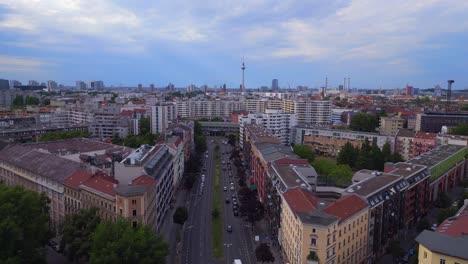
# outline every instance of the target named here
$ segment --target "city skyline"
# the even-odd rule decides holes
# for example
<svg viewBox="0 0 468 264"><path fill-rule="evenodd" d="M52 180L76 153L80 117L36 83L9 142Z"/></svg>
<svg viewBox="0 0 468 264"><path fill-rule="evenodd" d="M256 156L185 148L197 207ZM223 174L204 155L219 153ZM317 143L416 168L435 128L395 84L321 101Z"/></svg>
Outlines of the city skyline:
<svg viewBox="0 0 468 264"><path fill-rule="evenodd" d="M463 43L467 42L468 19L464 15L468 9L468 3L464 1L391 1L330 1L325 4L311 4L304 1L271 2L263 1L238 1L230 3L207 1L202 6L180 0L170 3L146 4L123 1L116 2L108 1L38 2L7 0L0 3L0 78L22 80L54 80L62 84L73 86L77 80L103 80L106 86L135 86L140 82L146 87L153 83L159 88L171 82L181 87L191 84L215 86L226 83L228 88L239 88L242 82L241 63L245 57L245 88L270 87L272 79L278 79L281 88L304 85L314 88L324 85L327 76L331 87L340 85L345 77L351 77L351 86L370 89L404 87L407 83L420 88L431 88L438 84L445 88L447 79L455 79L454 89L468 88L468 78L463 67L468 49Z"/></svg>

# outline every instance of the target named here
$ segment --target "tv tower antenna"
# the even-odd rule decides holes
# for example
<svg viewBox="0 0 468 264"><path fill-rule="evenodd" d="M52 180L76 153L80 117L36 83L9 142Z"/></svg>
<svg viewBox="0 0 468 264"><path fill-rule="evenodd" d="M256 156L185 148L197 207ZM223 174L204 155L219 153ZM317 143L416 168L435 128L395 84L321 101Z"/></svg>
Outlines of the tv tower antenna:
<svg viewBox="0 0 468 264"><path fill-rule="evenodd" d="M242 64L242 68L241 66L242 72L242 85L241 89L242 87L241 92L244 93L245 93L245 70L246 66L245 68L244 58L243 57Z"/></svg>

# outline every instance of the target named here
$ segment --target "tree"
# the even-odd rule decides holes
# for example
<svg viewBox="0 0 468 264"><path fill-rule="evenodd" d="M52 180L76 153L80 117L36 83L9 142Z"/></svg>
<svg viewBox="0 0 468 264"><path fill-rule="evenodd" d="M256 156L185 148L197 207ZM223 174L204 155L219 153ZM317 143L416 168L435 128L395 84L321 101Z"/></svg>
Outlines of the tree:
<svg viewBox="0 0 468 264"><path fill-rule="evenodd" d="M457 213L458 209L454 207L449 207L451 208L441 209L439 212L437 216L437 223L440 224L446 219L453 216Z"/></svg>
<svg viewBox="0 0 468 264"><path fill-rule="evenodd" d="M297 154L300 158L307 159L311 164L314 160L315 156L313 151L311 147L304 145L295 145L293 148L295 154Z"/></svg>
<svg viewBox="0 0 468 264"><path fill-rule="evenodd" d="M239 189L238 194L240 203L243 203L247 201L252 200L256 198L256 193L249 188L247 187L243 187Z"/></svg>
<svg viewBox="0 0 468 264"><path fill-rule="evenodd" d="M228 137L228 142L231 146L235 147L237 139L236 135L234 134L229 134Z"/></svg>
<svg viewBox="0 0 468 264"><path fill-rule="evenodd" d="M405 252L401 245L401 242L397 240L391 242L389 247L390 253L393 256L394 260L395 260L404 256Z"/></svg>
<svg viewBox="0 0 468 264"><path fill-rule="evenodd" d="M54 132L46 133L40 136L39 141L46 141L59 140L75 138L87 138L91 136L91 135L88 131L80 130L72 130L74 131Z"/></svg>
<svg viewBox="0 0 468 264"><path fill-rule="evenodd" d="M50 201L45 193L39 193L26 189L21 186L14 186L12 187L0 184L0 246L0 258L2 263L46 263L44 247L49 237L49 205Z"/></svg>
<svg viewBox="0 0 468 264"><path fill-rule="evenodd" d="M451 200L447 193L443 192L444 193L440 193L437 202L437 206L441 208L448 208L451 204Z"/></svg>
<svg viewBox="0 0 468 264"><path fill-rule="evenodd" d="M19 106L24 105L24 97L21 95L16 95L12 103L13 105L17 105Z"/></svg>
<svg viewBox="0 0 468 264"><path fill-rule="evenodd" d="M112 140L112 144L119 145L120 145L124 142L123 141L120 137L118 133L114 133Z"/></svg>
<svg viewBox="0 0 468 264"><path fill-rule="evenodd" d="M165 263L165 258L168 253L168 246L161 236L157 235L150 227L144 225L140 225L133 227L129 220L119 219L113 222L101 222L98 226L92 237L92 248L90 256L90 263L103 264L110 263Z"/></svg>
<svg viewBox="0 0 468 264"><path fill-rule="evenodd" d="M384 158L381 150L380 149L377 145L376 141L373 141L372 143L370 155L368 159L367 166L368 169L377 170L382 171L384 168Z"/></svg>
<svg viewBox="0 0 468 264"><path fill-rule="evenodd" d="M352 181L353 172L349 165L345 164L341 164L341 165L334 166L334 168L330 171L329 176L339 185L348 186Z"/></svg>
<svg viewBox="0 0 468 264"><path fill-rule="evenodd" d="M150 122L150 121L149 117L143 117L139 119L140 133L141 136L145 135L149 133L151 133Z"/></svg>
<svg viewBox="0 0 468 264"><path fill-rule="evenodd" d="M468 123L462 123L457 126L457 127L450 129L450 134L463 135L468 135Z"/></svg>
<svg viewBox="0 0 468 264"><path fill-rule="evenodd" d="M188 211L186 207L182 206L180 207L178 207L174 213L173 218L173 222L178 224L183 225L188 218Z"/></svg>
<svg viewBox="0 0 468 264"><path fill-rule="evenodd" d="M376 116L370 114L362 113L358 113L352 117L350 125L350 128L355 131L374 132L378 125L378 121L376 117Z"/></svg>
<svg viewBox="0 0 468 264"><path fill-rule="evenodd" d="M358 149L354 148L354 146L349 142L347 142L342 148L339 153L337 157L337 163L340 164L346 164L353 168L356 166L357 159L358 155Z"/></svg>
<svg viewBox="0 0 468 264"><path fill-rule="evenodd" d="M275 260L275 259L271 251L269 246L265 243L261 243L255 250L255 253L257 261L260 262L264 263L265 262L274 262Z"/></svg>
<svg viewBox="0 0 468 264"><path fill-rule="evenodd" d="M424 230L429 230L431 226L430 225L430 224L426 218L424 218L420 220L417 225L417 232L419 233L423 231Z"/></svg>
<svg viewBox="0 0 468 264"><path fill-rule="evenodd" d="M335 166L331 160L324 158L319 158L314 161L313 166L319 175L329 175L332 170L333 170Z"/></svg>
<svg viewBox="0 0 468 264"><path fill-rule="evenodd" d="M382 150L382 154L385 162L392 161L393 159L391 151L391 147L389 143L390 142L387 142L383 145Z"/></svg>
<svg viewBox="0 0 468 264"><path fill-rule="evenodd" d="M372 148L367 138L366 137L359 151L359 155L357 159L356 165L356 169L361 169L368 168L368 163L371 153Z"/></svg>
<svg viewBox="0 0 468 264"><path fill-rule="evenodd" d="M265 210L263 205L255 196L255 199L251 199L243 201L240 206L240 211L241 215L244 215L248 221L252 224L253 224L258 221L259 221L263 218Z"/></svg>
<svg viewBox="0 0 468 264"><path fill-rule="evenodd" d="M94 207L89 209L82 209L77 214L69 215L65 220L63 227L63 234L61 243L61 247L65 249L67 256L71 261L88 260L92 242L92 235L101 221L98 210Z"/></svg>

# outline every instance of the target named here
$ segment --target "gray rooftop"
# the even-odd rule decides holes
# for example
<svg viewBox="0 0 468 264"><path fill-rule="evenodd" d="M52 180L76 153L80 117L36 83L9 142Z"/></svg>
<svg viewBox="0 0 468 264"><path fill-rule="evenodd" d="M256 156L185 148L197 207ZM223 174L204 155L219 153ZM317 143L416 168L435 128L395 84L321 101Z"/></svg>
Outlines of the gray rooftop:
<svg viewBox="0 0 468 264"><path fill-rule="evenodd" d="M272 144L266 144L261 146L257 146L257 143L256 145L258 150L259 150L263 157L266 162L269 162L277 160L283 158L294 158L299 159L299 158L291 149L291 147L278 144L270 143Z"/></svg>
<svg viewBox="0 0 468 264"><path fill-rule="evenodd" d="M411 160L407 161L408 163L421 165L426 166L431 169L433 167L437 165L443 161L447 159L458 152L463 150L467 146L451 145L443 145L436 148L435 149L425 153Z"/></svg>
<svg viewBox="0 0 468 264"><path fill-rule="evenodd" d="M80 163L76 162L42 151L28 148L21 145L11 145L0 151L0 160L4 161L29 171L33 173L38 174L56 181L61 182L67 177L71 175L81 167Z"/></svg>
<svg viewBox="0 0 468 264"><path fill-rule="evenodd" d="M446 255L463 259L468 261L468 235L461 236L455 237L448 236L440 233L425 230L417 236L415 240L431 251Z"/></svg>
<svg viewBox="0 0 468 264"><path fill-rule="evenodd" d="M239 126L239 124L238 123L224 122L215 122L199 121L200 125L203 127L221 127L238 128Z"/></svg>
<svg viewBox="0 0 468 264"><path fill-rule="evenodd" d="M125 197L129 197L134 196L141 195L146 192L147 186L143 185L128 185L126 186L121 186L114 188L114 191L118 194Z"/></svg>
<svg viewBox="0 0 468 264"><path fill-rule="evenodd" d="M303 223L308 224L325 226L329 226L331 224L340 220L339 218L325 213L318 210L315 210L311 212L299 212L295 214L300 218Z"/></svg>
<svg viewBox="0 0 468 264"><path fill-rule="evenodd" d="M396 135L398 137L411 137L411 138L415 136L416 134L416 132L408 129L402 129L404 128L400 129L399 129Z"/></svg>
<svg viewBox="0 0 468 264"><path fill-rule="evenodd" d="M355 193L363 197L368 197L373 194L381 190L390 185L395 183L401 179L401 177L384 173L379 174L374 177L371 175L366 179L362 181L358 182L347 188L345 192L350 193Z"/></svg>

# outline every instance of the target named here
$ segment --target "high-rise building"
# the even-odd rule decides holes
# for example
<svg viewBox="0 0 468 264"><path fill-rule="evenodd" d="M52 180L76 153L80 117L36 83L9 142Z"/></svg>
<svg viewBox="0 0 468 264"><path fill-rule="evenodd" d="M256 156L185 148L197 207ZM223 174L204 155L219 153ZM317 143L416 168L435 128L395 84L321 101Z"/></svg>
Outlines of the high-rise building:
<svg viewBox="0 0 468 264"><path fill-rule="evenodd" d="M15 86L21 86L22 84L22 83L16 80L10 80L10 89L14 89Z"/></svg>
<svg viewBox="0 0 468 264"><path fill-rule="evenodd" d="M76 81L76 90L82 91L80 90L86 90L86 83L82 81Z"/></svg>
<svg viewBox="0 0 468 264"><path fill-rule="evenodd" d="M38 82L34 80L29 80L28 83L28 85L33 86L39 86L39 82Z"/></svg>
<svg viewBox="0 0 468 264"><path fill-rule="evenodd" d="M104 88L104 86L103 81L90 81L87 88L93 90L103 90Z"/></svg>
<svg viewBox="0 0 468 264"><path fill-rule="evenodd" d="M441 131L442 127L445 126L449 128L458 126L459 124L468 123L468 114L458 113L426 113L424 114L417 114L416 119L416 131L420 131L437 133Z"/></svg>
<svg viewBox="0 0 468 264"><path fill-rule="evenodd" d="M411 86L407 85L406 90L406 95L413 95L413 86Z"/></svg>
<svg viewBox="0 0 468 264"><path fill-rule="evenodd" d="M9 90L10 86L9 81L5 79L0 79L0 90Z"/></svg>
<svg viewBox="0 0 468 264"><path fill-rule="evenodd" d="M273 91L275 91L279 89L279 83L278 79L273 79L272 82L272 87L271 87Z"/></svg>
<svg viewBox="0 0 468 264"><path fill-rule="evenodd" d="M192 84L186 87L188 88L186 89L187 93L190 93L195 92L196 86Z"/></svg>
<svg viewBox="0 0 468 264"><path fill-rule="evenodd" d="M150 90L153 91L154 91L155 87L155 85L154 84L150 84Z"/></svg>
<svg viewBox="0 0 468 264"><path fill-rule="evenodd" d="M57 83L55 81L51 80L50 79L47 83L47 90L50 91L56 91L58 87Z"/></svg>
<svg viewBox="0 0 468 264"><path fill-rule="evenodd" d="M151 132L154 134L163 133L173 122L177 117L177 108L175 103L159 103L154 106L151 106L151 112L150 110L151 120Z"/></svg>
<svg viewBox="0 0 468 264"><path fill-rule="evenodd" d="M297 113L298 123L308 124L316 126L327 126L331 124L332 118L332 105L330 101L324 100L296 99L298 100L283 100L283 111L292 113L290 112Z"/></svg>
<svg viewBox="0 0 468 264"><path fill-rule="evenodd" d="M297 124L297 118L296 114L286 113L281 110L274 110L268 109L263 113L256 113L239 116L240 135L244 134L243 133L244 127L247 124L256 124L261 126L269 130L273 136L279 138L282 144L287 145L291 142L290 137L291 133L291 129Z"/></svg>

